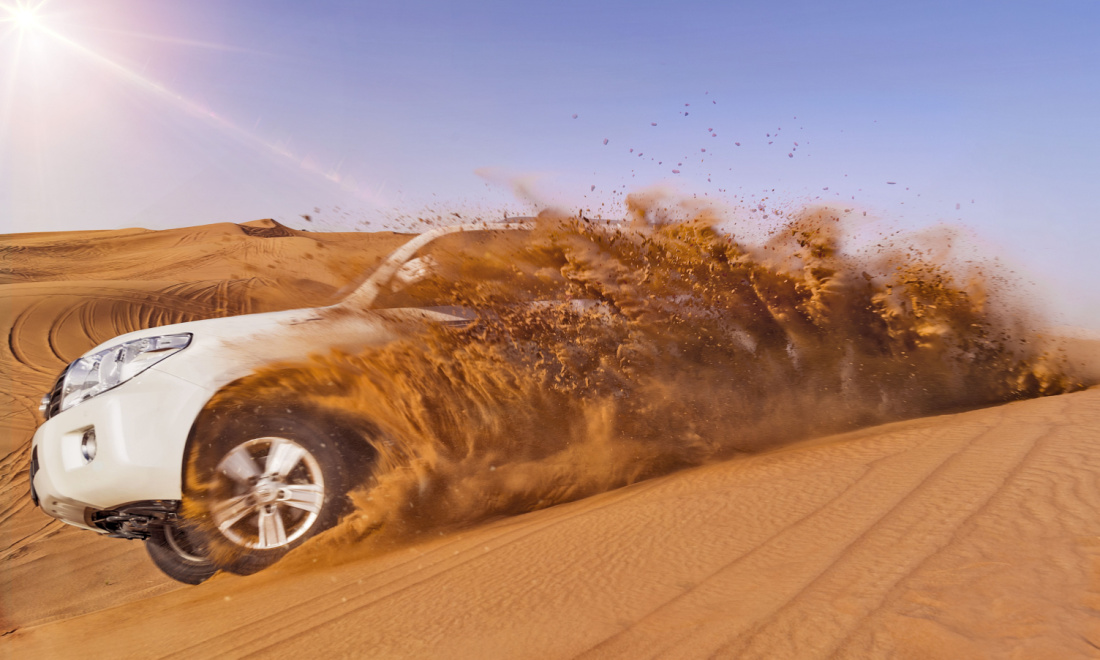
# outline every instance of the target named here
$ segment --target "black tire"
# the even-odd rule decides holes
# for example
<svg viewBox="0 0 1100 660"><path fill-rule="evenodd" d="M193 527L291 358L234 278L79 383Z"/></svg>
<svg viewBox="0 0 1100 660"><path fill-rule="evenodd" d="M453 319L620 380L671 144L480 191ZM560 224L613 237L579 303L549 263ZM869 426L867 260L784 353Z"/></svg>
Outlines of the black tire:
<svg viewBox="0 0 1100 660"><path fill-rule="evenodd" d="M174 525L166 524L153 526L149 537L145 540L145 547L154 564L164 573L176 581L191 585L199 585L217 572L218 568L184 530Z"/></svg>
<svg viewBox="0 0 1100 660"><path fill-rule="evenodd" d="M209 416L198 429L192 443L190 493L185 495L185 509L213 563L223 570L242 575L252 574L273 564L293 548L334 525L350 507L349 493L357 461L346 455L350 447L342 428L317 416L279 406L252 407L242 416L240 409Z"/></svg>

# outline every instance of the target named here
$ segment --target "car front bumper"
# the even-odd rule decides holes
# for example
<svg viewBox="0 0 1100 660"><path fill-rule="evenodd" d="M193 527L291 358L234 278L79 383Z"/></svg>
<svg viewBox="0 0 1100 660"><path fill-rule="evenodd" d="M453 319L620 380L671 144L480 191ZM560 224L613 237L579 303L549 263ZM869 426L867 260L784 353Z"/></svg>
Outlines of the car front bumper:
<svg viewBox="0 0 1100 660"><path fill-rule="evenodd" d="M181 478L185 446L191 425L213 392L152 367L121 385L57 414L42 424L34 435L32 449L32 488L39 504L46 513L67 523L101 532L105 530L92 524L92 513L117 509L130 503L156 500L173 501L181 499ZM92 429L97 440L94 460L86 460L81 451L81 439Z"/></svg>

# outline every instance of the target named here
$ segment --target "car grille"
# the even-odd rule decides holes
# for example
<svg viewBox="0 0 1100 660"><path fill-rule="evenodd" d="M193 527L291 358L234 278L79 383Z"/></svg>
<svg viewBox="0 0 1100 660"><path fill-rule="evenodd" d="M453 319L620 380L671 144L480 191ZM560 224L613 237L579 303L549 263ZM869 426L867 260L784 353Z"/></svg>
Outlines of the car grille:
<svg viewBox="0 0 1100 660"><path fill-rule="evenodd" d="M34 486L34 478L39 469L38 450L38 446L33 446L32 453L29 469L30 492L33 503L37 506L39 505L39 499Z"/></svg>
<svg viewBox="0 0 1100 660"><path fill-rule="evenodd" d="M44 416L47 420L53 417L59 412L62 398L61 394L66 373L67 370L62 373L49 393L49 397L47 405L44 411Z"/></svg>

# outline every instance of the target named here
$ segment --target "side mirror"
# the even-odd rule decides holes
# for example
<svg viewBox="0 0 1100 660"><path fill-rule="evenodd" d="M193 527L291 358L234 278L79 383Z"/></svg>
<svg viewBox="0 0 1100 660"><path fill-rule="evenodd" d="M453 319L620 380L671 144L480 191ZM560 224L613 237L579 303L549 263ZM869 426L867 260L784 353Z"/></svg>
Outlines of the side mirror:
<svg viewBox="0 0 1100 660"><path fill-rule="evenodd" d="M389 284L391 291L397 292L411 285L421 281L432 275L437 267L437 261L429 255L407 261L394 274Z"/></svg>

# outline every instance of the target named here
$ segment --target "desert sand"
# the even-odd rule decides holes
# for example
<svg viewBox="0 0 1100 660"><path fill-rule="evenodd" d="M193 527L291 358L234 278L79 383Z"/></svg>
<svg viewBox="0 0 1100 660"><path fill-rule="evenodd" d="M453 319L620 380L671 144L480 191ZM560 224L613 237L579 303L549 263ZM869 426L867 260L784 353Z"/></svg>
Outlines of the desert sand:
<svg viewBox="0 0 1100 660"><path fill-rule="evenodd" d="M398 234L313 234L261 221L175 230L21 234L0 237L4 388L0 458L0 653L11 658L120 657L282 657L597 658L702 657L1100 658L1100 393L1098 389L870 428L675 473L585 499L389 547L339 550L309 543L270 570L250 577L219 575L199 587L180 586L155 570L140 543L103 538L53 521L35 508L28 497L27 466L39 399L66 363L115 334L170 322L324 303L406 238ZM1100 365L1095 343L1077 340L1072 359Z"/></svg>

